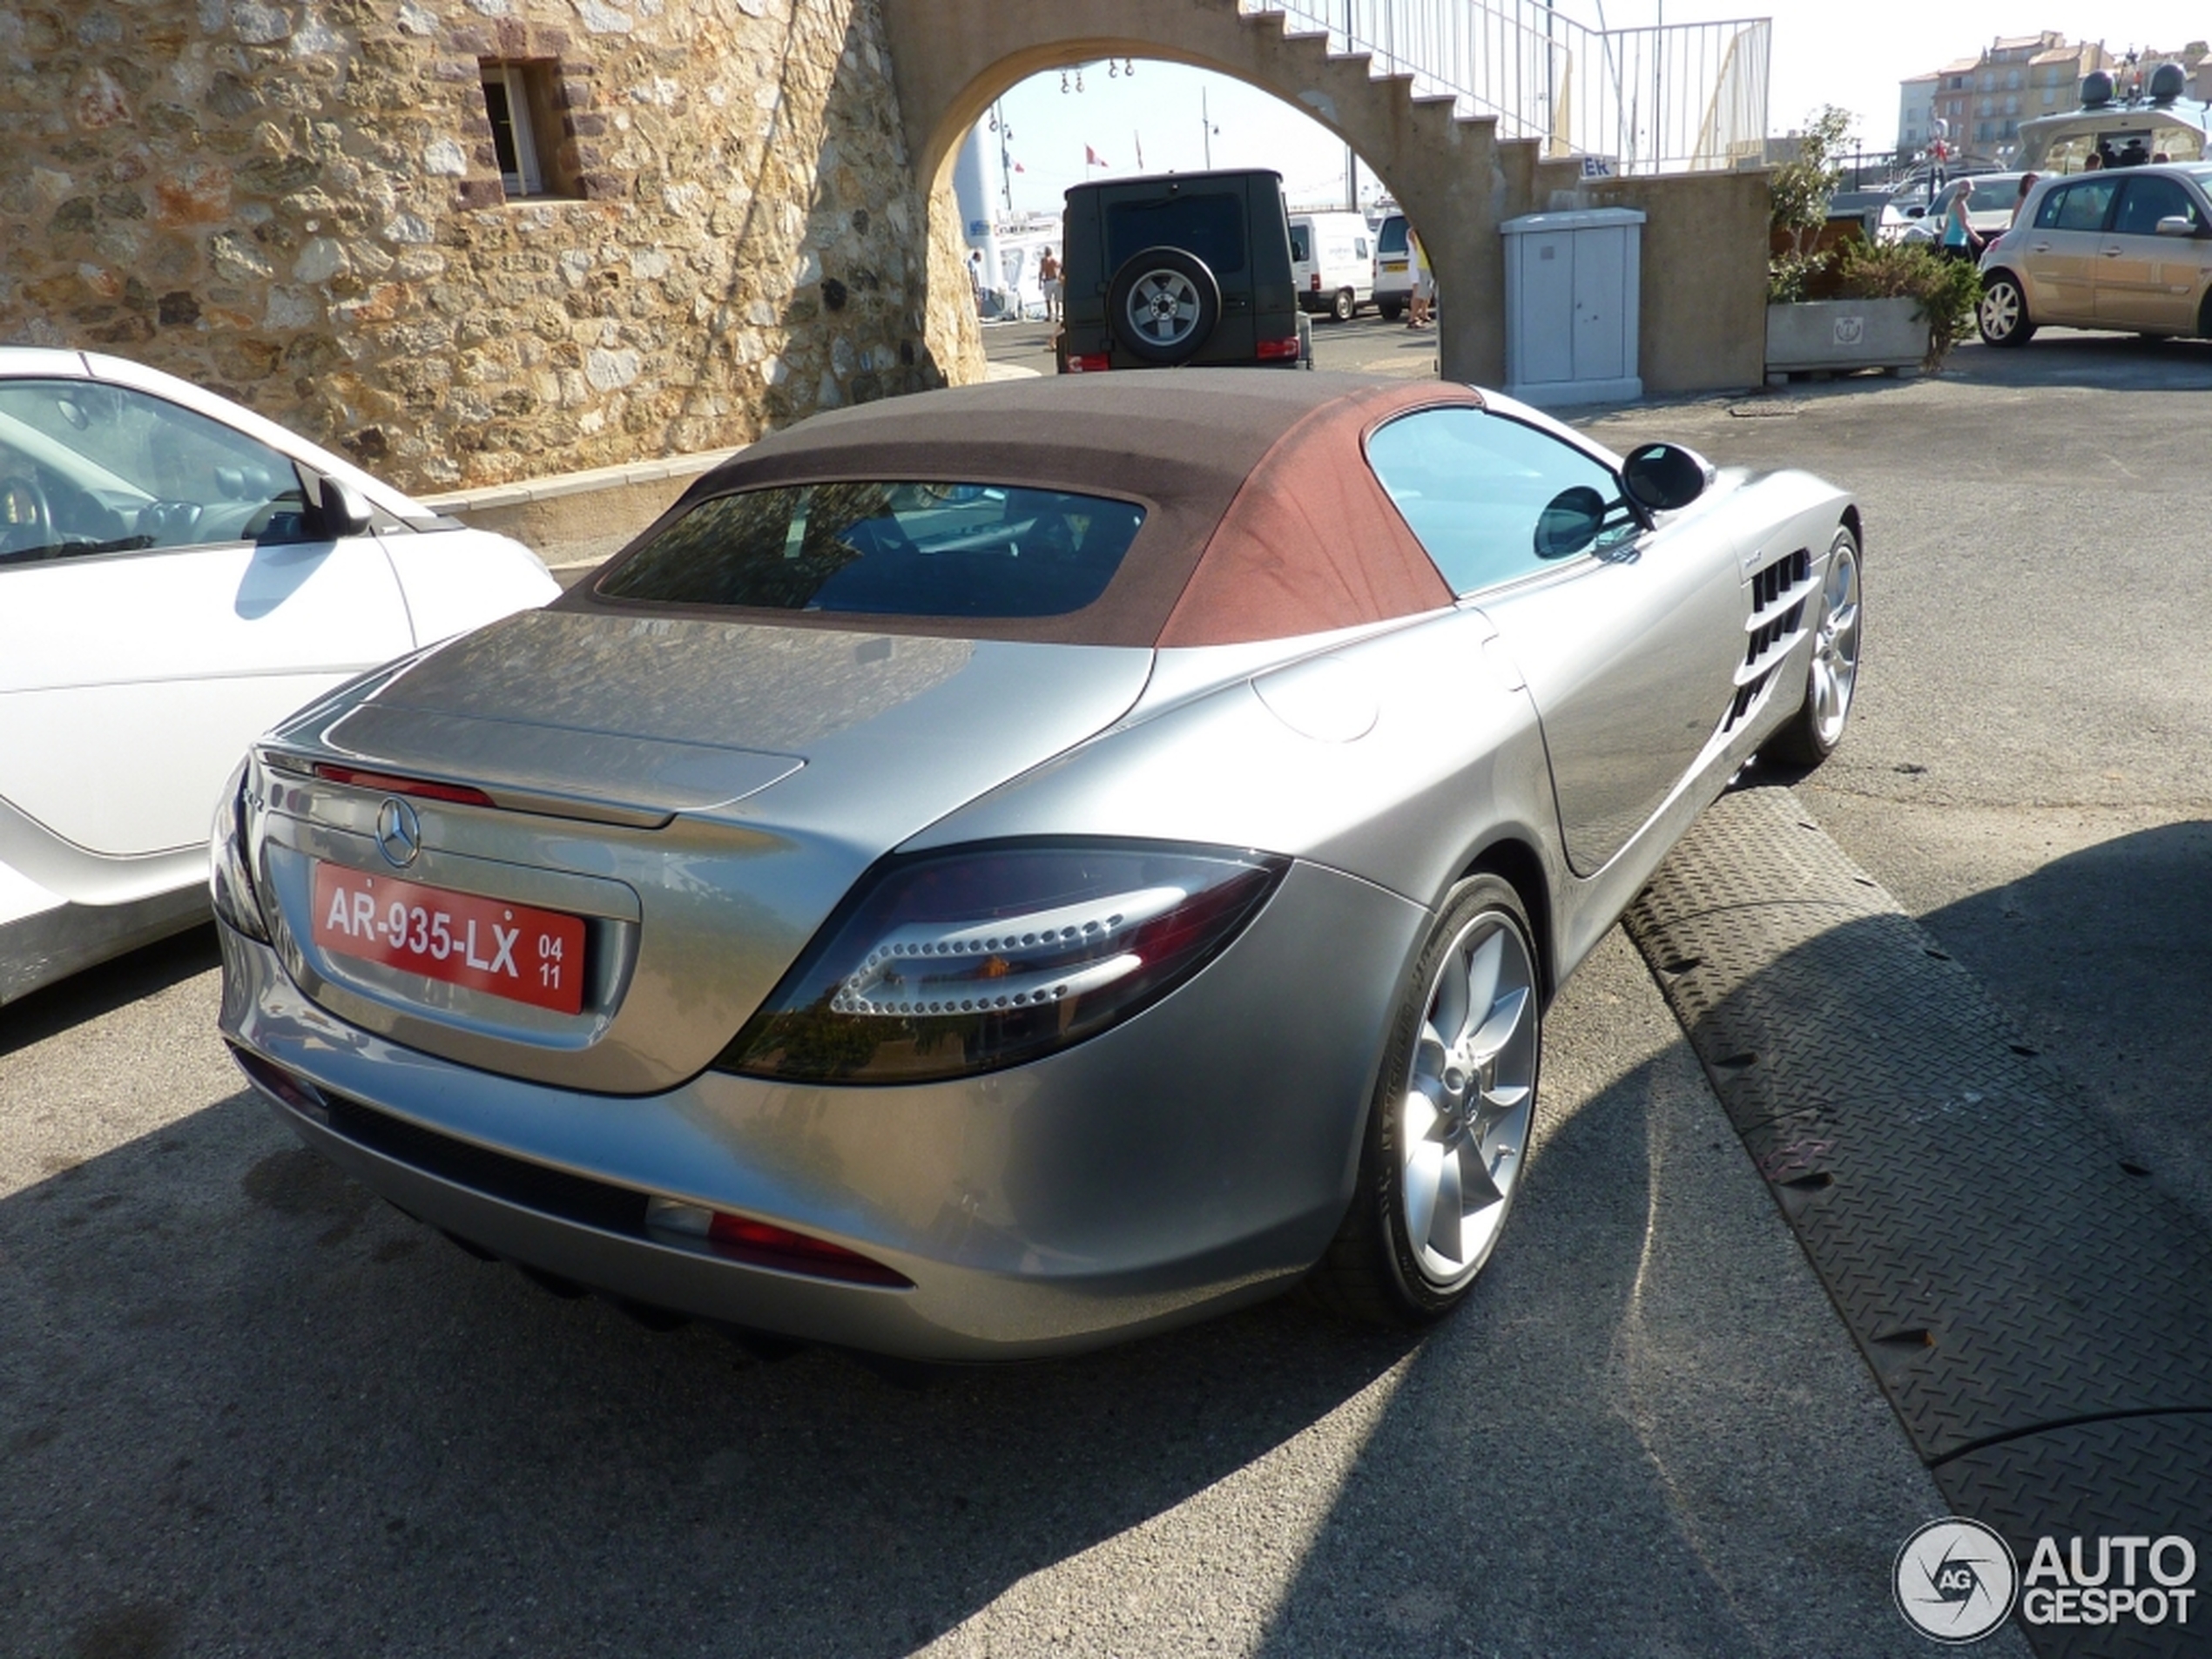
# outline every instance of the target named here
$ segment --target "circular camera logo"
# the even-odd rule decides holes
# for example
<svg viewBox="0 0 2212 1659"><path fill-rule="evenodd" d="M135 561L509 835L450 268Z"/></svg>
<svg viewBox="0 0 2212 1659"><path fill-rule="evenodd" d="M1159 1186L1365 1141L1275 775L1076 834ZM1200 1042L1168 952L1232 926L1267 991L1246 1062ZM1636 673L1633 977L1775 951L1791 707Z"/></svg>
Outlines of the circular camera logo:
<svg viewBox="0 0 2212 1659"><path fill-rule="evenodd" d="M2006 1541L1992 1528L1973 1520L1952 1518L1926 1523L1910 1536L1898 1554L1893 1571L1893 1595L1901 1615L1915 1629L1940 1642L1966 1644L1992 1633L2011 1614L2020 1577L2016 1559Z"/></svg>

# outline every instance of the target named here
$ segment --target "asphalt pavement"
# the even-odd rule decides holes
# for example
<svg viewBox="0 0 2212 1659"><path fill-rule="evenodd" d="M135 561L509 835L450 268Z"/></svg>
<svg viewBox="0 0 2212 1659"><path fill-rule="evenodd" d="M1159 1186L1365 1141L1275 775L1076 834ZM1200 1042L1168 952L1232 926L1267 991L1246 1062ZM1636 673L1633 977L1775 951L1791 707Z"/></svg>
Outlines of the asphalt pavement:
<svg viewBox="0 0 2212 1659"><path fill-rule="evenodd" d="M1937 379L1805 381L1764 395L1618 410L1581 423L1615 448L1660 437L1686 442L1723 465L1804 466L1858 491L1865 513L1866 663L1850 738L1800 792L1835 839L1980 978L2080 1089L2114 1118L2141 1160L2212 1228L2212 657L2202 643L2212 594L2204 504L2212 344L2047 330L2023 350L1966 346Z"/></svg>
<svg viewBox="0 0 2212 1659"><path fill-rule="evenodd" d="M212 1031L218 987L203 933L10 1007L0 1066L0 1653L30 1655L594 1653L733 1655L1065 1654L1891 1654L1898 1644L1885 1567L1907 1532L1944 1507L1834 1319L1635 956L1616 933L1552 1010L1541 1137L1507 1239L1466 1308L1424 1339L1342 1323L1291 1299L1094 1357L901 1384L821 1351L760 1364L700 1328L656 1334L597 1301L561 1301L384 1207L304 1151L242 1088Z"/></svg>
<svg viewBox="0 0 2212 1659"><path fill-rule="evenodd" d="M910 1386L819 1351L763 1364L698 1328L654 1334L596 1301L561 1302L383 1208L304 1153L241 1089L212 1032L217 988L204 933L138 955L0 1011L0 1654L119 1656L290 1652L1896 1655L1925 1651L1890 1607L1889 1564L1908 1531L1948 1508L1874 1384L1640 961L1616 932L1552 1009L1539 1141L1501 1251L1459 1316L1420 1339L1336 1323L1291 1298L1105 1354ZM1853 858L1897 894L2194 1213L2206 1214L2205 1037L2209 674L2193 632L2208 591L2195 500L2212 347L2058 337L2008 355L1968 347L1939 380L1851 381L1599 415L1591 424L1614 444L1672 436L1727 462L1805 465L1858 490L1868 520L1869 662L1852 738L1799 792ZM1431 347L1399 327L1363 321L1336 334L1344 350L1404 365ZM1980 1651L2024 1653L2009 1629Z"/></svg>

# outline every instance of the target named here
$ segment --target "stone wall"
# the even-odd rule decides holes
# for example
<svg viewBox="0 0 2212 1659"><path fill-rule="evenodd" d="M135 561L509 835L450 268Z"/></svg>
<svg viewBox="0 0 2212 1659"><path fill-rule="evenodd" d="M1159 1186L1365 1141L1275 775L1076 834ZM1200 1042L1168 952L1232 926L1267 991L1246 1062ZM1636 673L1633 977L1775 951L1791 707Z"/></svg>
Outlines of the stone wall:
<svg viewBox="0 0 2212 1659"><path fill-rule="evenodd" d="M953 294L928 314L929 212L909 168L876 0L34 0L0 9L0 337L126 354L232 395L410 488L451 488L727 446L816 410L980 374L978 332ZM482 85L486 62L527 65L550 194L507 199Z"/></svg>

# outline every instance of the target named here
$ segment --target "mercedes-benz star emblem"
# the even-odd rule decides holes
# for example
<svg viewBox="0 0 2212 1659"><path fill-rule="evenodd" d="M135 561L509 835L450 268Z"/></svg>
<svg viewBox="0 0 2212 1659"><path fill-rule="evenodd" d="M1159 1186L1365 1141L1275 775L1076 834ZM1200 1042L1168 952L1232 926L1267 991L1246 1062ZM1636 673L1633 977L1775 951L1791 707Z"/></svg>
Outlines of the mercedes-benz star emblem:
<svg viewBox="0 0 2212 1659"><path fill-rule="evenodd" d="M410 805L401 799L388 797L379 808L375 826L375 842L387 861L395 868L405 868L414 861L421 845L421 833L417 815Z"/></svg>

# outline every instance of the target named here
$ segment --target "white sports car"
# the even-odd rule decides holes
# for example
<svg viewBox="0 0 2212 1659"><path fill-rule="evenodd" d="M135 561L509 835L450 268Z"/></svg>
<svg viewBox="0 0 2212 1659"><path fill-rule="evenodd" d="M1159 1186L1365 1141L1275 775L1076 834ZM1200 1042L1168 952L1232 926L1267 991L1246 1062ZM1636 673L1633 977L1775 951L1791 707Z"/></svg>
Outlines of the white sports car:
<svg viewBox="0 0 2212 1659"><path fill-rule="evenodd" d="M253 738L290 711L354 674L425 644L547 601L559 590L540 561L516 541L461 526L246 408L172 377L122 360L68 351L0 347L0 1001L193 923L206 914L208 826L225 780Z"/></svg>

